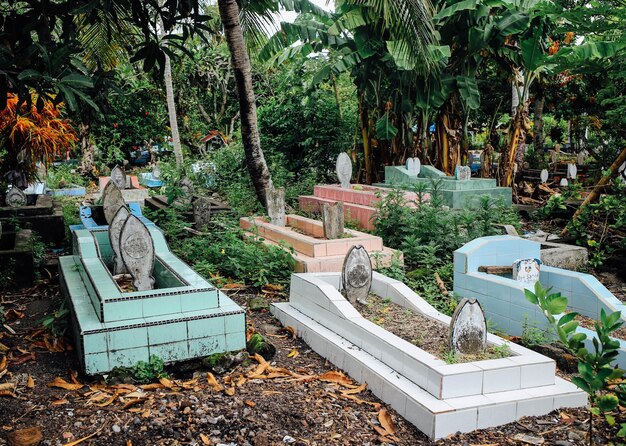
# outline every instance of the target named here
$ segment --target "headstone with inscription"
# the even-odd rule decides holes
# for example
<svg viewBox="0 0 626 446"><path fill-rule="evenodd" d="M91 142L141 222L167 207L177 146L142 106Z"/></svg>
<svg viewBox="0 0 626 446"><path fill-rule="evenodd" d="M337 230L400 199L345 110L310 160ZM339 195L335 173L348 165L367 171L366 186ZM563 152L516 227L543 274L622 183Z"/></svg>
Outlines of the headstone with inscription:
<svg viewBox="0 0 626 446"><path fill-rule="evenodd" d="M106 185L103 191L102 196L102 201L103 211L106 223L110 225L113 219L119 208L124 206L125 204L121 191L113 181L109 181Z"/></svg>
<svg viewBox="0 0 626 446"><path fill-rule="evenodd" d="M540 174L541 183L545 183L547 182L549 177L549 173L547 169L543 169Z"/></svg>
<svg viewBox="0 0 626 446"><path fill-rule="evenodd" d="M108 233L111 247L114 253L113 275L116 275L126 273L126 269L120 251L120 237L123 225L124 225L130 214L129 209L125 206L120 206L113 218L110 224Z"/></svg>
<svg viewBox="0 0 626 446"><path fill-rule="evenodd" d="M266 192L267 205L267 209L270 219L270 223L279 226L284 227L286 223L285 198L285 188L268 188Z"/></svg>
<svg viewBox="0 0 626 446"><path fill-rule="evenodd" d="M344 227L345 223L344 218L344 202L337 202L333 203L323 203L322 210L322 219L325 239L338 239L342 237L344 233Z"/></svg>
<svg viewBox="0 0 626 446"><path fill-rule="evenodd" d="M350 183L352 175L352 162L348 154L343 152L338 155L336 166L336 173L342 188L346 189L350 189Z"/></svg>
<svg viewBox="0 0 626 446"><path fill-rule="evenodd" d="M131 214L126 220L121 230L120 237L120 253L124 264L127 270L132 277L134 286L137 291L143 291L150 290L154 288L155 281L152 275L154 266L155 255L154 244L150 232L140 219Z"/></svg>
<svg viewBox="0 0 626 446"><path fill-rule="evenodd" d="M208 198L204 197L199 197L194 201L193 206L193 214L195 227L199 230L208 225L211 219L211 209L213 204Z"/></svg>
<svg viewBox="0 0 626 446"><path fill-rule="evenodd" d="M421 170L421 162L419 158L415 157L413 158L408 158L406 162L406 167L410 174L419 175L419 174Z"/></svg>
<svg viewBox="0 0 626 446"><path fill-rule="evenodd" d="M6 195L6 204L10 207L16 208L25 206L27 203L27 198L25 193L19 188L14 186L9 191Z"/></svg>
<svg viewBox="0 0 626 446"><path fill-rule="evenodd" d="M457 166L455 170L455 177L456 179L461 181L470 180L471 178L471 170L469 166Z"/></svg>
<svg viewBox="0 0 626 446"><path fill-rule="evenodd" d="M449 342L449 348L455 354L480 354L485 352L487 344L487 326L485 316L479 302L475 299L462 298L455 310L450 323Z"/></svg>
<svg viewBox="0 0 626 446"><path fill-rule="evenodd" d="M370 257L366 250L363 246L359 245L350 248L344 260L341 277L343 290L347 299L353 304L358 301L365 304L368 302L368 298L372 282L372 266Z"/></svg>
<svg viewBox="0 0 626 446"><path fill-rule="evenodd" d="M113 182L121 190L126 189L126 174L122 166L116 165L111 171L110 178L110 182Z"/></svg>
<svg viewBox="0 0 626 446"><path fill-rule="evenodd" d="M181 198L185 201L189 202L191 201L195 191L195 189L192 182L189 178L185 177L180 180L178 184L182 192L182 196Z"/></svg>
<svg viewBox="0 0 626 446"><path fill-rule="evenodd" d="M156 179L160 179L161 173L161 172L160 168L158 164L159 163L155 164L152 170L152 177Z"/></svg>
<svg viewBox="0 0 626 446"><path fill-rule="evenodd" d="M534 285L540 278L540 270L541 260L534 258L536 259L521 259L517 260L513 263L512 276L513 280L527 284Z"/></svg>

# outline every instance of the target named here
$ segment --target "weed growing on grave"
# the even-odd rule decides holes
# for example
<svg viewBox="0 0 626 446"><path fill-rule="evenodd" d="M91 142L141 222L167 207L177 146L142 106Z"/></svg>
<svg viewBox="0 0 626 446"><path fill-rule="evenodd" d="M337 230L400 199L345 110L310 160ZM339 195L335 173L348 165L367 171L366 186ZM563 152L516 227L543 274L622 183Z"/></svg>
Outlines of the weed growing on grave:
<svg viewBox="0 0 626 446"><path fill-rule="evenodd" d="M521 336L520 341L523 346L530 347L532 346L550 343L552 341L552 337L546 331L541 329L537 327L536 323L531 323L528 316L526 313L522 326L522 332Z"/></svg>
<svg viewBox="0 0 626 446"><path fill-rule="evenodd" d="M59 197L61 202L65 232L65 246L70 247L72 242L72 238L71 231L69 228L70 225L76 225L81 223L79 212L79 204L81 200L81 197Z"/></svg>
<svg viewBox="0 0 626 446"><path fill-rule="evenodd" d="M148 362L142 360L137 362L133 367L115 367L110 373L108 379L109 381L114 380L125 381L129 379L138 384L147 384L159 379L169 377L168 373L164 369L164 362L158 355L150 355Z"/></svg>
<svg viewBox="0 0 626 446"><path fill-rule="evenodd" d="M610 337L612 333L622 326L620 311L607 315L603 308L601 311L600 320L595 322L596 336L591 339L593 351L588 350L586 342L587 338L586 334L576 332L579 323L573 319L579 314L575 312L563 314L567 308L568 300L559 292L550 294L551 288L546 289L537 281L534 291L525 290L526 300L540 307L564 348L578 359L578 375L572 378L573 383L588 394L591 403L589 425L589 442L593 445L593 416L603 415L610 425L616 424L615 412L619 406L626 406L626 387L622 384L625 374L624 370L611 366L611 362L617 357L621 342ZM626 436L626 423L622 423L618 436Z"/></svg>
<svg viewBox="0 0 626 446"><path fill-rule="evenodd" d="M60 296L53 304L51 308L56 308L41 319L38 322L44 329L49 331L56 337L64 337L68 331L70 326L70 311L68 302Z"/></svg>
<svg viewBox="0 0 626 446"><path fill-rule="evenodd" d="M86 178L78 172L75 166L64 164L63 164L49 168L46 180L46 186L51 189L60 189L77 186L85 186L87 182Z"/></svg>

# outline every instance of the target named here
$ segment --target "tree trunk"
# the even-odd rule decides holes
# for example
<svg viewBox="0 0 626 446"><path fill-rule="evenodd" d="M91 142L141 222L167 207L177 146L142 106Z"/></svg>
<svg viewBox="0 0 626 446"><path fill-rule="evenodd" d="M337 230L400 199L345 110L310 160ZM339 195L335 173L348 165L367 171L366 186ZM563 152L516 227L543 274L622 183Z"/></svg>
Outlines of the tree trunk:
<svg viewBox="0 0 626 446"><path fill-rule="evenodd" d="M359 103L359 112L363 145L365 169L365 184L372 184L372 177L371 142L369 132L369 118L365 103L364 102L363 93L361 93Z"/></svg>
<svg viewBox="0 0 626 446"><path fill-rule="evenodd" d="M271 177L261 147L257 119L256 101L253 89L250 59L245 44L239 18L239 10L236 0L218 0L219 11L231 57L232 65L237 89L240 112L242 140L246 157L246 162L257 196L263 205L267 205L266 190L273 187Z"/></svg>
<svg viewBox="0 0 626 446"><path fill-rule="evenodd" d="M438 168L443 172L449 175L453 174L456 167L461 162L462 118L458 114L452 102L454 100L450 97L443 106L437 116L436 125L436 136Z"/></svg>
<svg viewBox="0 0 626 446"><path fill-rule="evenodd" d="M512 187L513 182L515 159L519 145L519 141L523 140L524 136L523 124L524 114L524 109L523 105L518 105L514 114L512 123L509 129L509 138L506 152L502 155L501 166L500 186L507 187Z"/></svg>
<svg viewBox="0 0 626 446"><path fill-rule="evenodd" d="M543 133L543 110L545 101L545 97L543 92L543 88L538 84L538 90L537 94L535 98L534 107L534 114L533 118L534 124L533 133L533 141L534 149L535 153L543 158L544 150L543 144L544 140Z"/></svg>
<svg viewBox="0 0 626 446"><path fill-rule="evenodd" d="M81 122L79 125L79 136L81 144L81 148L82 156L80 170L83 175L92 175L94 167L94 147L91 141L90 134L91 130L90 123L86 122Z"/></svg>

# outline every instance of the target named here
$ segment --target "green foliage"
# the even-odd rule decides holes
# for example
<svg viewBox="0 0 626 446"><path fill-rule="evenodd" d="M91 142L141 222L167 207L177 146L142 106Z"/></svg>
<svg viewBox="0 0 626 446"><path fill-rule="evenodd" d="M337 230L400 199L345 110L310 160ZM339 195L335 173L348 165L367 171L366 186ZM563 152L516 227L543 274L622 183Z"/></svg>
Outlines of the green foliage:
<svg viewBox="0 0 626 446"><path fill-rule="evenodd" d="M158 379L168 377L168 373L164 369L164 362L158 355L150 355L148 362L142 360L137 362L133 367L115 367L110 373L109 380L112 378L122 380L129 379L138 384L148 384Z"/></svg>
<svg viewBox="0 0 626 446"><path fill-rule="evenodd" d="M85 186L87 182L84 176L76 171L76 167L66 164L60 164L60 165L51 167L48 171L48 175L45 179L46 185L49 189L61 189L76 186Z"/></svg>
<svg viewBox="0 0 626 446"><path fill-rule="evenodd" d="M62 337L66 335L70 327L70 311L69 304L65 299L61 298L53 303L51 312L50 312L37 322L41 324L43 328L50 331L55 337Z"/></svg>
<svg viewBox="0 0 626 446"><path fill-rule="evenodd" d="M562 215L568 210L565 204L565 197L560 194L554 194L548 199L542 207L537 210L537 216L544 219L551 217Z"/></svg>
<svg viewBox="0 0 626 446"><path fill-rule="evenodd" d="M525 315L522 327L523 327L520 343L527 347L549 343L551 342L552 338L549 333L537 327L536 323L529 321L528 315Z"/></svg>

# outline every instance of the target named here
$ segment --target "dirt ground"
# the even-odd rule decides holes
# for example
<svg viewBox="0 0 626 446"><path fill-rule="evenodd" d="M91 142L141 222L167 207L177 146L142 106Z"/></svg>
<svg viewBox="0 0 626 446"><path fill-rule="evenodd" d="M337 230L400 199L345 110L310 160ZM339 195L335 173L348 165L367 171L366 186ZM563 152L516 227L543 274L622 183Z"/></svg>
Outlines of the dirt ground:
<svg viewBox="0 0 626 446"><path fill-rule="evenodd" d="M41 432L43 445L220 445L224 446L315 445L425 445L429 444L462 445L548 444L565 446L584 444L588 413L583 409L567 409L536 418L531 417L500 427L452 436L434 443L358 383L353 382L280 325L267 310L249 311L249 302L259 296L241 291L231 294L234 300L246 308L250 332L256 329L276 346L276 354L268 364L261 357L242 364L222 375L208 375L206 369L190 367L188 363L168 367L169 377L143 387L130 384L106 384L101 376L90 377L78 374L79 364L69 344L56 340L47 332L41 330L39 320L49 312L51 303L59 296L59 288L53 279L39 283L33 288L0 294L0 305L7 318L6 324L0 327L0 418L0 445L38 443L9 443L9 439L22 429L35 428ZM598 421L594 438L597 444L608 444L617 430ZM285 296L263 294L261 298L271 301L286 300Z"/></svg>

